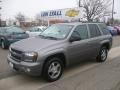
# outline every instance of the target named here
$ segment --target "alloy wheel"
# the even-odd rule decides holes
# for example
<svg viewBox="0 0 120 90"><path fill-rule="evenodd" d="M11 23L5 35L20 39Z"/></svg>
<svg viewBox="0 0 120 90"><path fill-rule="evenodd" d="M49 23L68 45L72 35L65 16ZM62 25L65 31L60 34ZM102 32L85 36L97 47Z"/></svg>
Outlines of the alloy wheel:
<svg viewBox="0 0 120 90"><path fill-rule="evenodd" d="M60 75L61 71L61 67L60 63L56 61L57 62L52 62L49 67L48 70L48 74L50 78L54 79L58 77Z"/></svg>

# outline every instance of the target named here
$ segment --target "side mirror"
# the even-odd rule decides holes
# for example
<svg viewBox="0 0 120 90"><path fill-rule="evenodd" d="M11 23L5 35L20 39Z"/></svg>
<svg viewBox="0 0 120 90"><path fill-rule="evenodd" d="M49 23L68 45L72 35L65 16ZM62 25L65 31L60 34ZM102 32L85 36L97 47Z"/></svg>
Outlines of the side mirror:
<svg viewBox="0 0 120 90"><path fill-rule="evenodd" d="M27 34L25 33L27 32L23 31L24 34Z"/></svg>
<svg viewBox="0 0 120 90"><path fill-rule="evenodd" d="M80 41L82 39L79 37L75 36L71 36L69 40L69 42Z"/></svg>

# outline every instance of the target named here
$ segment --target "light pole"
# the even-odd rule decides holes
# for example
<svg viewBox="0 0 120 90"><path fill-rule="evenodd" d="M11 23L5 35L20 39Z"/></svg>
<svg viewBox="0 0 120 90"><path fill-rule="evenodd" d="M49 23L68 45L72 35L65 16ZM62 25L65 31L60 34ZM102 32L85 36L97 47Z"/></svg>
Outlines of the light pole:
<svg viewBox="0 0 120 90"><path fill-rule="evenodd" d="M114 0L113 0L112 7L112 26L114 23Z"/></svg>

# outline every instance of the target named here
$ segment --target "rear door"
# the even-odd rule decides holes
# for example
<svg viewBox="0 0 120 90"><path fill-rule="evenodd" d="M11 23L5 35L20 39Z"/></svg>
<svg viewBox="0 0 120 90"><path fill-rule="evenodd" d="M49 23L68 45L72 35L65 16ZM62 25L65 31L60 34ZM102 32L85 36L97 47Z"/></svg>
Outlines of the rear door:
<svg viewBox="0 0 120 90"><path fill-rule="evenodd" d="M90 38L88 42L90 48L89 51L89 55L92 57L96 57L98 54L100 47L100 43L103 38L102 35L102 33L99 29L98 25L96 24L88 24L89 31L90 35Z"/></svg>

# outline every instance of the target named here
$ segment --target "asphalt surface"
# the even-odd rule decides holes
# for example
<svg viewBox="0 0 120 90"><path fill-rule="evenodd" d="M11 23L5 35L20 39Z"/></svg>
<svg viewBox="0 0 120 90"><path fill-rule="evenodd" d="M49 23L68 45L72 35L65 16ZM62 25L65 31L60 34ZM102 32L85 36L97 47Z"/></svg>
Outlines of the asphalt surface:
<svg viewBox="0 0 120 90"><path fill-rule="evenodd" d="M118 68L120 65L120 56L119 49L114 47L119 47L120 45L120 36L118 36L113 38L113 48L115 48L115 50L113 50L109 56L108 61L102 64L99 64L94 61L87 61L81 62L81 64L76 65L66 69L62 78L56 82L52 83L49 83L43 80L42 78L38 77L31 77L26 75L22 75L12 71L9 67L7 63L7 58L8 50L6 50L0 49L0 90L38 90L36 89L45 90L120 90L120 82L119 84L120 80L120 76L119 69L114 72L115 69L113 68ZM6 87L4 87L4 84L6 84ZM112 82L107 84L106 83L108 82ZM106 84L107 86L108 88L105 87ZM114 70L111 72L109 71ZM101 86L102 88L102 89L100 88ZM99 71L100 69L100 73ZM115 76L114 74L115 72ZM102 84L103 83L105 84ZM101 89L98 89L99 88Z"/></svg>
<svg viewBox="0 0 120 90"><path fill-rule="evenodd" d="M17 73L12 71L8 65L7 60L7 56L8 52L7 48L6 50L4 50L0 48L0 79L5 78L9 76L16 75Z"/></svg>

